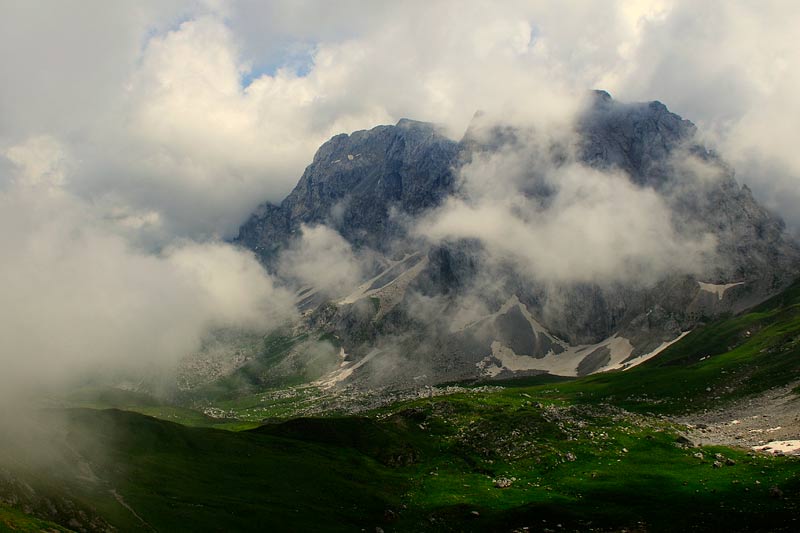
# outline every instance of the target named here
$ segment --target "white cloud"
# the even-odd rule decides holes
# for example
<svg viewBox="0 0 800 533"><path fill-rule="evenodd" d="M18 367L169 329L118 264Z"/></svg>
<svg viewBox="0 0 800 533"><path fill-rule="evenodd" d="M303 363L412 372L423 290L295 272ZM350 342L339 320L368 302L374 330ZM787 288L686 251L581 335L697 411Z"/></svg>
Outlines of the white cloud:
<svg viewBox="0 0 800 533"><path fill-rule="evenodd" d="M310 286L331 297L342 296L355 288L362 280L363 275L361 263L355 255L349 244L340 234L326 226L319 225L314 227L305 226L301 227L302 235L290 248L282 253L280 260L279 271L286 279L293 279L303 286Z"/></svg>
<svg viewBox="0 0 800 533"><path fill-rule="evenodd" d="M255 206L267 199L278 201L291 189L318 146L337 132L388 120L386 113L363 106L327 112L323 94L334 87L341 65L330 65L323 73L299 77L287 69L253 79L245 88L241 82L248 68L240 55L236 38L220 19L208 16L184 22L170 32L150 38L143 52L140 65L131 75L117 121L94 132L103 155L89 163L93 165L78 187L83 195L113 196L118 201L138 209L156 209L170 234L194 237L220 236L231 237ZM325 53L319 54L319 62L326 63Z"/></svg>
<svg viewBox="0 0 800 533"><path fill-rule="evenodd" d="M479 239L495 259L514 263L519 270L544 283L570 283L655 282L668 272L699 272L705 260L713 254L715 242L712 236L679 234L673 226L672 212L662 196L651 189L637 187L623 174L601 172L575 162L555 165L532 144L478 157L461 171L464 196L451 199L416 225L417 232L432 240ZM546 199L525 190L534 178L540 182L540 190L550 190Z"/></svg>
<svg viewBox="0 0 800 533"><path fill-rule="evenodd" d="M0 249L5 250L0 266L0 298L5 303L0 311L0 349L3 371L0 375L0 390L16 394L39 385L52 385L93 372L126 370L135 373L154 368L167 373L178 358L198 348L204 335L214 328L234 327L263 332L294 316L292 294L275 286L253 255L221 242L177 242L156 255L136 248L104 213L51 184L20 179L0 193ZM20 173L30 171L31 165L21 165ZM59 172L47 166L48 172Z"/></svg>
<svg viewBox="0 0 800 533"><path fill-rule="evenodd" d="M29 139L23 144L10 147L3 155L18 169L14 180L24 186L41 186L60 187L64 184L67 155L62 145L55 139L49 136L37 136Z"/></svg>
<svg viewBox="0 0 800 533"><path fill-rule="evenodd" d="M51 135L67 143L81 165L70 189L93 200L115 201L121 209L157 212L167 234L193 237L232 236L256 204L266 199L278 201L289 191L321 142L336 134L408 117L444 123L452 136L459 137L476 109L540 121L555 120L574 107L575 95L598 86L626 99L660 99L699 123L760 194L792 220L798 167L792 117L799 113L793 97L800 82L794 26L800 11L781 2L693 2L674 0L644 0L617 3L441 2L368 3L356 2L187 2L128 4L111 13L102 1L79 10L32 3L26 8L4 5L2 48L15 54L1 57L9 72L3 92L5 126L0 129L0 144L15 145L32 136Z"/></svg>
<svg viewBox="0 0 800 533"><path fill-rule="evenodd" d="M800 44L794 36L800 17L800 4L779 1L755 2L702 2L679 1L671 3L667 16L646 24L641 41L632 54L624 74L618 77L614 89L625 98L658 98L667 103L672 109L697 123L706 137L736 169L740 181L748 183L758 197L785 217L796 230L800 227L800 212L795 208L800 200L800 159L795 148L799 140L795 125L800 119L800 105L795 97L800 87Z"/></svg>

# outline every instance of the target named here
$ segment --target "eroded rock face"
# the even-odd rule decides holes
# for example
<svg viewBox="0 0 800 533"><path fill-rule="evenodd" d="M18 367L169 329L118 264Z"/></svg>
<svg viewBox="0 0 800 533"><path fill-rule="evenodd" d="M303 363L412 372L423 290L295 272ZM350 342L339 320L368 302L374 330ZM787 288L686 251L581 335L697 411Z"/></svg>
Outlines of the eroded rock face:
<svg viewBox="0 0 800 533"><path fill-rule="evenodd" d="M627 173L635 183L641 185L662 186L671 172L669 165L670 156L678 149L685 148L703 153L704 148L692 144L697 129L692 123L669 111L661 102L637 103L617 103L605 91L594 91L593 104L580 120L578 127L582 140L580 148L580 159L593 167L606 169L617 168Z"/></svg>
<svg viewBox="0 0 800 533"><path fill-rule="evenodd" d="M372 249L388 259L366 292L377 307L356 301L327 307L324 314L309 311L309 326L343 339L343 349L355 360L371 352L370 347L380 346L383 354L403 352L378 374L409 380L424 372L431 381L466 378L496 364L498 376L514 370L503 366L501 354L541 360L541 369L532 363L526 372L553 371L551 354L578 357L567 348L578 345L591 347L570 371L579 375L605 369L617 358L602 341L618 334L633 346L625 361L635 361L707 317L752 306L784 287L800 272L800 248L786 233L782 221L758 204L747 187L737 184L732 169L697 141L695 126L656 102L627 104L614 101L606 92L598 91L576 125L578 161L593 168L623 172L636 186L655 190L670 208L675 230L684 235L713 234L717 247L698 275L674 273L657 280L607 283L545 283L515 270L513 266L489 262L482 243L466 240L431 245L411 240L407 224L459 191L458 169L477 155L526 143L524 132L500 125L479 140L471 128L459 143L446 138L432 124L403 120L396 124L334 137L321 147L293 191L279 206L264 204L240 230L237 242L255 251L269 268L303 224L324 224L336 229L355 249ZM410 280L404 278L401 294L394 290L390 304L382 300L382 290L404 274L403 253L414 251L427 259ZM468 297L486 307L483 318L454 329L452 320ZM530 183L521 190L546 204L553 189L531 172ZM556 166L568 156L566 147L535 148ZM520 305L500 311L512 296ZM364 365L353 376L370 373L370 365ZM421 313L420 301L437 312Z"/></svg>
<svg viewBox="0 0 800 533"><path fill-rule="evenodd" d="M442 135L434 125L405 119L394 126L379 126L370 130L338 135L322 145L295 188L279 206L264 204L241 229L236 241L254 251L269 265L280 249L296 234L302 224L325 224L335 229L354 246L388 251L388 246L405 235L404 216L414 216L436 205L454 189L454 173L452 167L458 152L458 144Z"/></svg>

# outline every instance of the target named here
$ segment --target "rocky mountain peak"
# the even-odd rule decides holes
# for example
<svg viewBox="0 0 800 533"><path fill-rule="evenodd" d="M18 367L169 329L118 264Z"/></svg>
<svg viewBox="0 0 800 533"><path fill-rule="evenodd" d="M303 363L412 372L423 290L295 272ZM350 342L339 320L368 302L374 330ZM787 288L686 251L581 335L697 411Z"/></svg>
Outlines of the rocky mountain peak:
<svg viewBox="0 0 800 533"><path fill-rule="evenodd" d="M403 118L394 126L382 126L335 136L320 147L295 188L279 206L263 205L241 229L237 241L256 251L268 265L275 254L299 229L302 224L326 224L337 230L356 247L367 246L379 249L403 234L404 228L394 213L413 215L438 204L453 188L453 175L451 167L459 148L457 143L445 137L435 125Z"/></svg>
<svg viewBox="0 0 800 533"><path fill-rule="evenodd" d="M782 222L757 203L748 188L737 185L731 168L699 142L694 124L673 113L660 102L619 103L605 91L596 91L574 126L578 163L624 174L638 187L651 189L668 205L675 231L685 236L712 235L717 250L699 274L676 273L648 283L547 283L487 258L482 242L470 239L433 245L412 241L407 234L409 225L453 195L459 195L459 171L478 152L491 152L510 146L559 161L558 147L528 147L536 137L505 124L492 124L478 113L460 143L447 138L434 124L410 120L336 136L323 144L291 193L280 205L264 204L241 229L237 242L255 251L269 268L304 225L327 224L355 248L370 248L378 257L375 276L338 302L302 307L309 317L307 327L335 336L354 362L374 352L376 346L385 346L383 357L412 357L415 362L397 369L390 379L412 379L421 365L434 380L466 378L485 371L503 375L518 370L586 373L625 365L664 345L706 318L753 305L789 284L800 270L800 247L785 233ZM489 313L469 324L456 327L446 317L457 315L464 298ZM424 320L418 310L420 300L439 310ZM492 279L488 286L475 289L487 276ZM524 183L520 191L538 194ZM402 351L393 340L403 338Z"/></svg>
<svg viewBox="0 0 800 533"><path fill-rule="evenodd" d="M581 136L581 160L595 167L605 169L617 168L629 174L634 183L658 187L671 172L671 155L681 149L700 152L706 152L696 139L696 128L693 123L669 111L665 105L657 101L642 103L622 103L615 101L606 91L595 91L593 101L579 121L577 128Z"/></svg>

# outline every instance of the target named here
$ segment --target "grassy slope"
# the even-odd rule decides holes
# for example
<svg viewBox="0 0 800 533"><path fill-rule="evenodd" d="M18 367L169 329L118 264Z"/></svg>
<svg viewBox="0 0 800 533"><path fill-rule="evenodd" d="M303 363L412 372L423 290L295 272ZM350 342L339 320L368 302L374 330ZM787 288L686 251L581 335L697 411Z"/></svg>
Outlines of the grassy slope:
<svg viewBox="0 0 800 533"><path fill-rule="evenodd" d="M720 448L703 449L703 460L692 456L699 450L676 445L676 432L667 422L607 407L563 404L537 399L522 389L489 395L468 393L405 404L369 418L301 419L244 432L187 427L123 411L68 410L69 445L87 459L106 487L113 487L141 518L141 522L107 496L108 491L76 488L67 482L58 489L93 508L121 530L151 528L170 531L248 530L252 529L349 531L381 527L387 531L421 531L504 530L560 523L568 530L613 530L645 524L649 530L793 530L800 505L800 462L790 458L768 458ZM715 469L713 454L719 452L737 464ZM771 486L778 486L788 497L777 499L769 494ZM514 479L510 488L494 487L499 478Z"/></svg>
<svg viewBox="0 0 800 533"><path fill-rule="evenodd" d="M163 531L282 530L289 524L294 530L324 529L334 531L351 531L362 524L379 521L385 508L394 505L407 488L407 478L358 450L296 440L254 432L236 432L205 428L193 428L121 410L71 409L50 413L65 429L61 443L65 456L44 461L30 461L24 466L3 464L0 470L0 497L27 497L32 486L38 504L32 506L39 516L48 516L68 526L70 517L62 511L69 508L76 514L98 515L122 531L153 529ZM2 477L10 472L19 491L10 495L2 493ZM60 512L50 512L49 502L56 502ZM69 457L81 457L88 469L77 460L70 464Z"/></svg>
<svg viewBox="0 0 800 533"><path fill-rule="evenodd" d="M403 517L401 529L412 530L429 525L432 516L437 529L503 529L539 525L543 517L573 529L633 527L644 522L652 530L668 531L696 529L733 531L740 527L769 530L792 527L788 520L798 507L798 500L773 500L766 489L776 484L797 495L798 461L765 459L730 450L705 449L703 460L693 456L698 450L677 447L675 431L666 423L628 415L606 408L547 405L541 409L521 392L518 396L504 395L486 402L466 396L444 400L422 408L427 417L425 424L437 443L429 458L412 475L414 488L409 493L409 508L416 510ZM720 451L737 463L731 467L714 468L712 454ZM500 477L516 479L511 487L498 490L493 482ZM477 509L481 518L470 519L466 512ZM728 513L719 517L720 508L728 509Z"/></svg>
<svg viewBox="0 0 800 533"><path fill-rule="evenodd" d="M51 522L43 521L25 514L15 509L0 504L0 532L4 533L9 532L20 532L24 533L33 532L68 532L69 530Z"/></svg>
<svg viewBox="0 0 800 533"><path fill-rule="evenodd" d="M392 472L381 470L371 458L350 450L333 449L315 444L244 432L237 433L203 428L190 428L120 411L73 410L69 412L72 424L92 436L91 445L109 453L93 454L90 447L83 454L99 458L94 470L112 473L111 483L118 487L128 504L148 523L161 530L181 530L238 529L295 524L298 528L318 524L323 513L337 529L346 530L384 506L390 495L385 492L390 487L401 493L403 480ZM82 444L79 440L72 445L78 449Z"/></svg>

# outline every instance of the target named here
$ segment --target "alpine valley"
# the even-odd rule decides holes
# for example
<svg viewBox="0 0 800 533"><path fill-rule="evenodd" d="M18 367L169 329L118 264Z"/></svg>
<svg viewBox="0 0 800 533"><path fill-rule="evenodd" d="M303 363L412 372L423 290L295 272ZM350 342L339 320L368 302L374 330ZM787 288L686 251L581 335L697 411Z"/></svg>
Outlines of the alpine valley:
<svg viewBox="0 0 800 533"><path fill-rule="evenodd" d="M461 139L451 139L435 124L411 120L335 136L321 146L290 194L280 204L263 203L241 227L233 243L253 253L270 274L295 295L295 314L266 335L238 329L217 329L166 378L87 379L64 394L54 394L20 431L28 442L47 443L47 460L0 434L0 451L15 448L14 461L0 461L0 531L669 531L798 531L800 522L800 244L703 141L696 127L658 102L621 103L603 91L593 91L569 122L544 129L513 118L477 113Z"/></svg>

